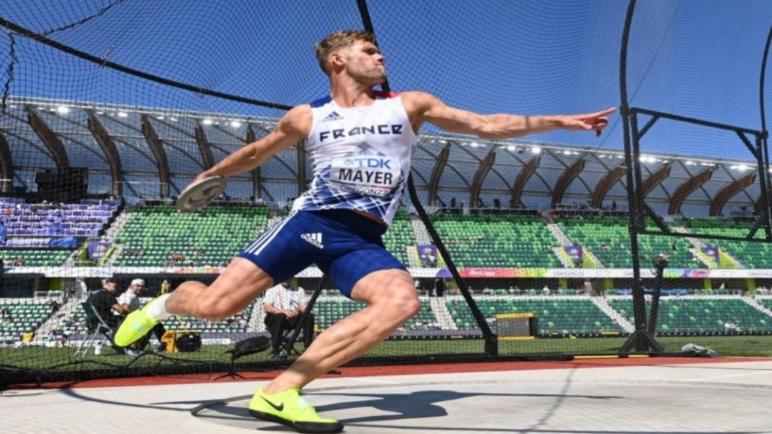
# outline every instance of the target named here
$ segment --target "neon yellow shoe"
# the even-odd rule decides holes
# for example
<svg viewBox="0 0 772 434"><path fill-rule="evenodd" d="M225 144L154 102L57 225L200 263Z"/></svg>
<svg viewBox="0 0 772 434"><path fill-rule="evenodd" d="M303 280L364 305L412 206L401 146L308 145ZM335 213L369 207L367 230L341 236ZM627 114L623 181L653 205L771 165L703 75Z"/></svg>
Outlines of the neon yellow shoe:
<svg viewBox="0 0 772 434"><path fill-rule="evenodd" d="M343 424L333 419L323 418L319 416L314 408L299 395L300 391L298 388L292 388L282 392L271 395L267 395L262 387L254 395L249 405L249 413L259 419L283 424L302 433L340 433L343 429Z"/></svg>
<svg viewBox="0 0 772 434"><path fill-rule="evenodd" d="M159 321L152 318L146 313L148 307L154 303L159 302L160 297L146 304L142 309L138 309L128 315L121 324L113 338L115 345L119 347L126 347L137 341L146 335ZM162 303L166 297L163 297Z"/></svg>

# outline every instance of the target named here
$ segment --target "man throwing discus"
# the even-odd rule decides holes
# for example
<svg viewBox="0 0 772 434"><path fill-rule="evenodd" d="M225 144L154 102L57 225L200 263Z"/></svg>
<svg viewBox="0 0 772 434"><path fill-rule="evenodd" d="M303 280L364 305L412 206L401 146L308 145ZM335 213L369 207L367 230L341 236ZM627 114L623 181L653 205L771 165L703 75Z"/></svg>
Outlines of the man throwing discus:
<svg viewBox="0 0 772 434"><path fill-rule="evenodd" d="M525 116L506 114L483 115L448 106L436 97L425 92L383 93L372 89L386 80L384 58L370 33L351 30L331 33L315 46L318 60L332 87L328 96L290 109L267 136L241 148L198 176L194 182L214 176L228 177L257 168L277 153L303 140L313 164L313 180L308 190L294 202L291 214L281 223L269 229L237 256L210 286L193 280L181 284L173 293L162 296L127 317L114 339L118 345L126 346L145 335L156 324L171 315L189 315L216 321L241 311L268 288L290 278L311 264L316 264L348 298L365 303L366 307L327 328L293 364L265 387L257 390L248 407L251 414L260 419L282 423L301 432L339 433L344 426L336 420L322 417L299 395L302 388L317 377L369 351L419 311L419 301L413 282L404 265L385 249L381 237L393 219L410 173L412 154L422 124L426 122L452 132L474 134L483 139L504 139L561 129L600 133L607 125L613 108L585 115Z"/></svg>

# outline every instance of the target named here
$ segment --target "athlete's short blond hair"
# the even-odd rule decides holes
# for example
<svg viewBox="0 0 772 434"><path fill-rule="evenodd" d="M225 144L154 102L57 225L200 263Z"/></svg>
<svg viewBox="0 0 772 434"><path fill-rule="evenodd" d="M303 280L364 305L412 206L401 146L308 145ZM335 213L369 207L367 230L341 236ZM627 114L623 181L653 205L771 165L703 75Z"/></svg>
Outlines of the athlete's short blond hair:
<svg viewBox="0 0 772 434"><path fill-rule="evenodd" d="M321 68L329 77L330 71L328 62L328 58L331 53L342 48L348 47L359 41L364 41L376 44L375 37L369 32L357 30L342 30L330 34L316 44L315 49L318 61Z"/></svg>

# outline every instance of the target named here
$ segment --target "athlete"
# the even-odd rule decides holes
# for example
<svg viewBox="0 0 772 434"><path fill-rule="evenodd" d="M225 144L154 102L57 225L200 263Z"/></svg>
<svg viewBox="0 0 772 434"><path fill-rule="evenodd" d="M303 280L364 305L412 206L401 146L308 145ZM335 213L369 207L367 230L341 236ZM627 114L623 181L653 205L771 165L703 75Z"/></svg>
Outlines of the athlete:
<svg viewBox="0 0 772 434"><path fill-rule="evenodd" d="M560 129L594 131L600 135L613 108L590 114L554 116L483 115L447 106L436 97L424 92L382 93L372 89L386 80L384 59L371 34L359 31L338 31L324 38L316 47L317 58L332 87L328 97L292 108L280 119L275 129L262 139L241 148L198 176L194 182L216 175L228 177L256 168L275 154L305 139L315 175L308 191L296 200L287 219L262 234L259 239L240 253L210 286L191 280L128 316L114 338L119 346L127 346L170 315L188 315L211 320L221 319L239 312L274 283L287 280L311 264L316 264L349 298L366 303L366 307L327 328L291 366L253 396L248 409L257 418L279 422L302 432L341 432L344 426L339 421L322 417L299 395L302 388L319 376L367 352L381 342L419 310L419 301L413 282L404 265L384 249L381 237L393 218L406 185L417 135L424 121L453 132L474 134L485 139L503 139Z"/></svg>

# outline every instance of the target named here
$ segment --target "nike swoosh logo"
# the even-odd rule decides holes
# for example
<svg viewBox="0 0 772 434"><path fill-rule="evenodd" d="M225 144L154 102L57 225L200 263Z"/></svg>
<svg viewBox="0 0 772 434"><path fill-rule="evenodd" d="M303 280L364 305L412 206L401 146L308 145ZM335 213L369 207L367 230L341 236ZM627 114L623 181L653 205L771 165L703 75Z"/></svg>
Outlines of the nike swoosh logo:
<svg viewBox="0 0 772 434"><path fill-rule="evenodd" d="M274 404L274 403L262 396L260 397L273 408L278 411L282 411L284 407L283 402L279 405Z"/></svg>

